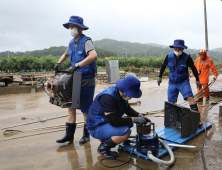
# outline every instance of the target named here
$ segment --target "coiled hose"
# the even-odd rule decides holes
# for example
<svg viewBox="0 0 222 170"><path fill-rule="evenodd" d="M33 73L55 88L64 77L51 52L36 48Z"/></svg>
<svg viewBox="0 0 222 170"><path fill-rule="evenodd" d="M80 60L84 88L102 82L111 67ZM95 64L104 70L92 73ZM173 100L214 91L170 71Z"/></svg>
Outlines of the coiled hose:
<svg viewBox="0 0 222 170"><path fill-rule="evenodd" d="M153 161L161 165L170 166L173 164L174 164L175 160L174 154L173 153L169 146L163 141L160 139L159 140L159 141L163 147L167 149L167 150L170 155L170 161L164 161L159 159L154 156L153 155L151 151L148 151L147 156Z"/></svg>

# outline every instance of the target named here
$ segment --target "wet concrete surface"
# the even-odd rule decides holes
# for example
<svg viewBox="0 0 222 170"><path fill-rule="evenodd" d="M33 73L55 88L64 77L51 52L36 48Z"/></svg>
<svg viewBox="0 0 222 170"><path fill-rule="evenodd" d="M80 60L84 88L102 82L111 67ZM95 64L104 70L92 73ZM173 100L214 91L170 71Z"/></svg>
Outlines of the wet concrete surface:
<svg viewBox="0 0 222 170"><path fill-rule="evenodd" d="M76 129L74 143L70 144L57 144L55 140L63 137L65 132L63 131L38 135L40 133L48 132L53 130L38 131L21 133L17 133L13 135L3 135L4 130L0 130L0 170L21 170L39 169L54 170L61 169L65 170L94 169L110 169L104 167L100 164L101 156L96 153L99 144L98 140L91 137L89 142L83 145L78 144L83 132L82 127ZM67 115L67 109L58 107L49 103L47 93L41 92L31 94L26 93L22 94L0 95L0 129L6 127L45 119L60 116ZM130 162L135 164L144 169L156 169L160 170L173 169L194 169L196 170L203 169L203 165L201 155L201 147L205 133L202 134L188 142L187 144L197 146L197 149L185 149L179 148L174 151L175 159L175 164L170 167L159 165L149 160L133 155ZM222 169L222 117L219 117L219 106L215 105L208 113L207 121L213 124L212 128L208 130L205 145L204 152L206 163L208 169ZM144 112L156 110L164 108L164 102L167 101L167 95L168 79L164 79L162 85L158 86L155 79L140 83L143 94L141 98L130 100L131 102L142 101L140 106L134 105L133 108L139 112ZM14 130L24 130L55 125L63 124L67 121L67 117L62 118L11 128ZM212 97L210 101L205 104L199 103L199 108L201 115L201 120L204 121L207 110L210 106L210 102L218 100L222 98ZM164 125L164 119L163 114L159 114L158 118L154 115L148 116L158 129ZM127 160L130 158L130 153L124 151L116 147L112 149L118 156L118 159ZM101 83L97 83L95 95L112 85ZM222 77L217 80L211 89L222 89ZM108 160L103 163L109 166L119 165L121 162ZM124 169L133 170L137 167L127 164L117 169ZM194 95L197 91L195 85L194 78L191 78L191 83ZM83 117L78 109L77 114L77 122L83 121ZM179 94L178 103L183 103L183 98ZM162 160L170 160L169 155L165 155ZM136 134L136 128L132 127L132 135ZM21 121L22 116L23 117L29 118Z"/></svg>

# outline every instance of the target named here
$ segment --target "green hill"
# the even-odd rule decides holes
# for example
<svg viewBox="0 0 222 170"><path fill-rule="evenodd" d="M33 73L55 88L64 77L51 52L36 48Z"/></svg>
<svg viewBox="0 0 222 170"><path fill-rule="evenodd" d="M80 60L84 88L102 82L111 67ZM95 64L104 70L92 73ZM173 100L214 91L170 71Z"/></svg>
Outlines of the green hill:
<svg viewBox="0 0 222 170"><path fill-rule="evenodd" d="M148 44L134 43L129 42L125 41L120 41L109 39L101 39L103 40L94 41L94 46L99 48L111 51L115 53L117 57L118 56L129 57L136 56L145 57L146 54L146 57L158 57L165 56L169 53L172 52L172 49L167 46L160 45L151 43ZM210 56L213 60L217 61L222 60L222 54L221 52L213 51L209 51ZM193 49L188 49L183 51L190 54L193 59L195 59L199 56L198 55L199 50Z"/></svg>
<svg viewBox="0 0 222 170"><path fill-rule="evenodd" d="M167 46L151 43L144 44L138 43L133 43L125 41L120 41L109 39L101 39L103 40L94 41L93 43L97 52L98 57L101 58L113 56L116 57L127 57L158 57L165 56L169 53L173 51L172 49ZM65 52L67 47L63 46L59 46L61 47L51 47L47 49L31 51L21 52L9 52L9 56L19 56L28 55L40 58L41 57L51 55L58 58ZM222 48L217 48L219 49L214 49L209 51L209 54L210 58L216 61L222 60ZM184 51L190 54L193 59L196 59L198 56L198 51L200 50L192 49L188 49ZM8 52L6 51L4 52L0 52L0 58L3 57L8 57Z"/></svg>
<svg viewBox="0 0 222 170"><path fill-rule="evenodd" d="M212 49L212 51L221 52L222 54L222 48L214 48L216 49Z"/></svg>

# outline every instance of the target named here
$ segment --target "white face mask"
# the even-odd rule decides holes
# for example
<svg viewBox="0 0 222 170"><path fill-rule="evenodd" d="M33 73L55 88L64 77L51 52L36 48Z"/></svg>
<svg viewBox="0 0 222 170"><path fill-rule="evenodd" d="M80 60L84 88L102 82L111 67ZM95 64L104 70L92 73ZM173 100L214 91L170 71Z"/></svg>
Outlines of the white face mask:
<svg viewBox="0 0 222 170"><path fill-rule="evenodd" d="M174 52L176 56L180 56L182 53L182 51L176 52L178 51L174 51Z"/></svg>
<svg viewBox="0 0 222 170"><path fill-rule="evenodd" d="M68 29L70 30L70 34L75 38L78 34L78 29L76 28L72 28L74 29Z"/></svg>
<svg viewBox="0 0 222 170"><path fill-rule="evenodd" d="M127 101L132 99L133 98L128 96L124 98L123 96L123 99Z"/></svg>

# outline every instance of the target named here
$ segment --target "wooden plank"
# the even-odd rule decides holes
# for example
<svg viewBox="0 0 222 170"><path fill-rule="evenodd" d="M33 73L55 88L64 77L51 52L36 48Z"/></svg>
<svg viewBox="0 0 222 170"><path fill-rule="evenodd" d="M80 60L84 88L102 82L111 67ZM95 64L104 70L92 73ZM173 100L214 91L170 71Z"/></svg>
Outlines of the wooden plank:
<svg viewBox="0 0 222 170"><path fill-rule="evenodd" d="M5 82L7 86L8 83L13 83L13 78L9 77L0 77L0 82Z"/></svg>
<svg viewBox="0 0 222 170"><path fill-rule="evenodd" d="M10 87L18 87L19 85L19 83L11 83L6 86Z"/></svg>
<svg viewBox="0 0 222 170"><path fill-rule="evenodd" d="M4 87L5 86L5 82L0 82L0 87Z"/></svg>
<svg viewBox="0 0 222 170"><path fill-rule="evenodd" d="M21 82L22 84L23 80L24 79L17 78L13 80L13 82L20 83Z"/></svg>
<svg viewBox="0 0 222 170"><path fill-rule="evenodd" d="M3 78L7 77L13 79L13 75L0 75L0 79Z"/></svg>
<svg viewBox="0 0 222 170"><path fill-rule="evenodd" d="M31 78L31 74L22 74L21 76L22 80L24 78ZM37 75L33 74L33 78L36 78L36 76Z"/></svg>
<svg viewBox="0 0 222 170"><path fill-rule="evenodd" d="M38 78L34 78L31 80L31 78L22 78L23 81L30 81L34 80L32 81L36 81L37 79Z"/></svg>
<svg viewBox="0 0 222 170"><path fill-rule="evenodd" d="M26 85L32 85L32 81L23 81L23 84ZM33 85L37 84L36 83L36 81L33 81Z"/></svg>

